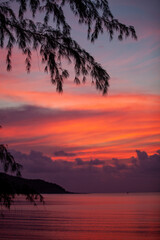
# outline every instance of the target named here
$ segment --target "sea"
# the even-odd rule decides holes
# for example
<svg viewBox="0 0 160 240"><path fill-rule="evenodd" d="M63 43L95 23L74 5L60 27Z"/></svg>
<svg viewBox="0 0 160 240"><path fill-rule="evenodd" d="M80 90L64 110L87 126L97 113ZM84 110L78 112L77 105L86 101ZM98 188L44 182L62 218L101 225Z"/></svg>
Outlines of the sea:
<svg viewBox="0 0 160 240"><path fill-rule="evenodd" d="M39 204L35 206L21 198L16 199L10 210L2 210L4 215L0 217L0 239L3 240L160 240L160 193L120 193L118 194L56 194L44 195L45 201L45 205Z"/></svg>

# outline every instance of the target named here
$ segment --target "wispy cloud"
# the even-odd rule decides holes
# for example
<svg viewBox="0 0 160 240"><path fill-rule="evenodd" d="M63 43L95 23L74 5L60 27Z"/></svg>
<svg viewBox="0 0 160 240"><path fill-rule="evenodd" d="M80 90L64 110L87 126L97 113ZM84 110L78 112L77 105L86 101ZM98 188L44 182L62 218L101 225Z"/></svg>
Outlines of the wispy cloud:
<svg viewBox="0 0 160 240"><path fill-rule="evenodd" d="M146 150L150 153L156 150L159 144L159 103L159 97L155 95L140 95L122 96L118 95L105 98L101 97L95 99L95 97L85 98L81 102L81 96L76 96L77 100L77 104L75 109L75 100L72 106L72 98L66 99L66 107L67 105L67 100L69 108L54 108L26 105L20 107L14 108L1 109L0 114L1 124L3 127L1 134L3 141L16 149L20 149L26 152L30 149L42 150L54 158L58 158L58 155L54 153L59 151L59 156L66 155L67 158L67 153L75 154L79 158L84 158L88 159L93 155L97 158L101 157L103 159L110 156L114 152L116 158L121 153L121 155L128 156L130 150L132 154L135 148L139 148ZM59 104L57 100L57 106Z"/></svg>

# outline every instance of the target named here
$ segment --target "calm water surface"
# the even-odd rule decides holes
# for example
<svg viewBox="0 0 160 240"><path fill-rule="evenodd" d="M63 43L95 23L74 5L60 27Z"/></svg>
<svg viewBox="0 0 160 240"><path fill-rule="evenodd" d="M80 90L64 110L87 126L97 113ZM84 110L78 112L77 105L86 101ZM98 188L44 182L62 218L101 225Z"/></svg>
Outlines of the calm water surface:
<svg viewBox="0 0 160 240"><path fill-rule="evenodd" d="M33 206L20 199L12 207L10 211L4 211L5 217L0 219L0 239L9 240L72 240L143 240L160 240L160 193L151 194L147 194L96 194L54 195L44 195L46 203L45 206Z"/></svg>

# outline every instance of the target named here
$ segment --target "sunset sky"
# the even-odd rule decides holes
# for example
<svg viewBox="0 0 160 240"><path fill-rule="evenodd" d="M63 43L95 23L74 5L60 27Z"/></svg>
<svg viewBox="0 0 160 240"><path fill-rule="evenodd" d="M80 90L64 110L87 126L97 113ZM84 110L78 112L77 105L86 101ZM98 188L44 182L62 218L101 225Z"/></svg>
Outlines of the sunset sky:
<svg viewBox="0 0 160 240"><path fill-rule="evenodd" d="M0 123L2 127L0 135L0 141L8 145L16 160L24 164L24 177L41 178L60 184L73 191L113 191L106 186L106 182L112 180L113 185L120 191L126 190L124 182L132 171L136 180L135 167L138 166L139 173L144 170L144 177L138 175L140 183L144 183L149 174L150 190L158 185L158 178L151 177L156 174L153 169L160 169L159 149L160 131L160 36L160 18L159 14L160 0L110 0L109 2L112 13L120 21L134 26L138 37L137 41L129 38L121 42L117 40L117 36L110 42L108 34L101 35L95 43L91 44L87 39L86 29L82 24L80 27L69 11L66 9L66 16L72 27L72 36L84 48L106 69L110 76L108 95L102 96L89 81L84 85L75 85L73 81L74 76L72 66L68 65L71 73L69 78L64 84L64 94L58 94L50 81L49 75L45 74L37 52L33 52L31 74L25 72L24 57L18 49L14 49L12 71L7 73L5 60L6 54L5 50L0 50ZM114 182L117 176L121 177L121 186ZM132 187L133 191L138 189L138 184Z"/></svg>

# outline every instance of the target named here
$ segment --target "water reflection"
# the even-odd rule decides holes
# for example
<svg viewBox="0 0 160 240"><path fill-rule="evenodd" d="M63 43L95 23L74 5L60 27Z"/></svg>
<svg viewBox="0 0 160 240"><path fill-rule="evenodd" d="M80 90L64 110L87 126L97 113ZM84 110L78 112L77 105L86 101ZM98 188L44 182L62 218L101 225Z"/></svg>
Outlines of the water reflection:
<svg viewBox="0 0 160 240"><path fill-rule="evenodd" d="M46 205L35 207L25 202L21 199L12 207L11 211L5 211L5 218L0 220L1 222L0 229L1 235L0 239L25 240L39 240L43 239L48 240L96 240L139 240L137 239L146 240L158 240L160 232L160 209L159 205L160 199L160 194L87 194L83 195L79 194L77 195L45 195Z"/></svg>

